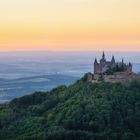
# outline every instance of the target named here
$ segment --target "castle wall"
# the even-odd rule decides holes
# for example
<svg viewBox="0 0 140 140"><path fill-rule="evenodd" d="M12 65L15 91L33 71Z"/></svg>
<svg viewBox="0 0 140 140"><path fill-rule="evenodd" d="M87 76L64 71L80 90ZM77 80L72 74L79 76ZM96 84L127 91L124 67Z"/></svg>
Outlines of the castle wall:
<svg viewBox="0 0 140 140"><path fill-rule="evenodd" d="M104 75L104 82L118 83L121 82L122 83L129 82L129 80L128 76L124 75L110 75L112 76L108 75Z"/></svg>
<svg viewBox="0 0 140 140"><path fill-rule="evenodd" d="M127 72L130 73L132 73L132 67L128 66L127 68Z"/></svg>
<svg viewBox="0 0 140 140"><path fill-rule="evenodd" d="M126 83L130 82L134 80L140 79L140 74L130 73L132 74L130 74L126 72L118 72L112 75L103 75L104 82L117 83ZM100 79L100 75L98 74L93 74L95 75L89 74L88 75L88 81L93 82L100 82L99 79Z"/></svg>
<svg viewBox="0 0 140 140"><path fill-rule="evenodd" d="M117 73L113 75L104 75L104 82L119 83L127 83L132 81L133 80L140 79L140 75L136 74L130 74L123 72L119 73Z"/></svg>
<svg viewBox="0 0 140 140"><path fill-rule="evenodd" d="M94 67L94 74L98 74L102 73L102 66L99 64L95 64Z"/></svg>
<svg viewBox="0 0 140 140"><path fill-rule="evenodd" d="M87 75L87 79L90 83L93 79L93 74L89 73Z"/></svg>

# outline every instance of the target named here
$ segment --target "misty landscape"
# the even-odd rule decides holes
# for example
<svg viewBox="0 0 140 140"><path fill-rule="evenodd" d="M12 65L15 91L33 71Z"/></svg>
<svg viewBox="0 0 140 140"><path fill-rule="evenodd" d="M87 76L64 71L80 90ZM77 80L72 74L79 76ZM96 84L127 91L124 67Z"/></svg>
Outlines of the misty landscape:
<svg viewBox="0 0 140 140"><path fill-rule="evenodd" d="M14 98L22 96L26 94L30 94L36 91L48 91L55 87L59 86L60 85L67 85L71 84L82 77L85 73L89 72L93 72L93 67L94 59L95 57L100 58L101 56L101 52L8 52L4 53L0 53L0 103L3 103L9 101ZM127 64L130 61L133 65L133 72L138 73L140 70L140 64L138 60L140 60L139 52L106 52L106 58L109 59L114 55L115 55L117 61L121 61L122 57Z"/></svg>

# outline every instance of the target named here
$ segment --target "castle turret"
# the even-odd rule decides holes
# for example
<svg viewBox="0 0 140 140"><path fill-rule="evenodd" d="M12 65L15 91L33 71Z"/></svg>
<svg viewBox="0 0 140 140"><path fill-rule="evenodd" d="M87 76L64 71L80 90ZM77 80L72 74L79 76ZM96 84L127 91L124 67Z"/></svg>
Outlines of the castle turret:
<svg viewBox="0 0 140 140"><path fill-rule="evenodd" d="M111 63L114 64L115 64L115 60L114 56L112 56Z"/></svg>
<svg viewBox="0 0 140 140"><path fill-rule="evenodd" d="M103 50L102 59L105 60L105 54Z"/></svg>
<svg viewBox="0 0 140 140"><path fill-rule="evenodd" d="M103 50L102 59L101 58L100 63L102 66L106 64L105 54Z"/></svg>
<svg viewBox="0 0 140 140"><path fill-rule="evenodd" d="M130 75L132 72L132 65L129 61L129 63L127 67L127 71Z"/></svg>
<svg viewBox="0 0 140 140"><path fill-rule="evenodd" d="M95 57L94 66L94 74L96 74L98 70L98 63L96 58Z"/></svg>
<svg viewBox="0 0 140 140"><path fill-rule="evenodd" d="M98 64L96 57L94 63L94 64Z"/></svg>
<svg viewBox="0 0 140 140"><path fill-rule="evenodd" d="M122 57L122 65L124 65L124 59Z"/></svg>
<svg viewBox="0 0 140 140"><path fill-rule="evenodd" d="M132 67L132 65L129 61L129 66Z"/></svg>

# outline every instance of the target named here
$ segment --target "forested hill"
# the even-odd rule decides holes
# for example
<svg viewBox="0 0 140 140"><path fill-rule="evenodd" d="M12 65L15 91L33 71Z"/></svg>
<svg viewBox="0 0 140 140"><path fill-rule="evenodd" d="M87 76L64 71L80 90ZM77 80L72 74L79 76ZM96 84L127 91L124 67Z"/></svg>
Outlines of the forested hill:
<svg viewBox="0 0 140 140"><path fill-rule="evenodd" d="M9 104L1 105L0 108L0 140L140 140L140 81L134 81L128 84L124 84L100 83L96 83L94 84L86 82L85 78L81 79L69 87L63 86L56 88L49 92L37 92L33 94L12 100Z"/></svg>

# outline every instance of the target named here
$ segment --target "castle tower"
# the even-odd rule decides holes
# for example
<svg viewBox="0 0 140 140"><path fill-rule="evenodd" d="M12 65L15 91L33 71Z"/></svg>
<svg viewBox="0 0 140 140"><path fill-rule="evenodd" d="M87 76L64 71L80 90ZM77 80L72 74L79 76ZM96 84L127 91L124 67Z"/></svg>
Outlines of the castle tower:
<svg viewBox="0 0 140 140"><path fill-rule="evenodd" d="M94 63L94 64L98 64L96 57Z"/></svg>
<svg viewBox="0 0 140 140"><path fill-rule="evenodd" d="M111 68L115 67L115 59L113 55L111 61L110 66Z"/></svg>
<svg viewBox="0 0 140 140"><path fill-rule="evenodd" d="M95 57L94 66L94 74L96 74L98 69L98 63L96 58Z"/></svg>
<svg viewBox="0 0 140 140"><path fill-rule="evenodd" d="M122 65L124 65L124 59L122 57Z"/></svg>
<svg viewBox="0 0 140 140"><path fill-rule="evenodd" d="M129 61L129 63L127 67L127 71L130 75L132 72L132 65Z"/></svg>
<svg viewBox="0 0 140 140"><path fill-rule="evenodd" d="M115 64L115 60L114 56L112 56L111 63L114 64Z"/></svg>
<svg viewBox="0 0 140 140"><path fill-rule="evenodd" d="M100 64L99 69L100 73L103 73L105 71L106 67L106 60L104 51L103 50L102 58L100 60Z"/></svg>
<svg viewBox="0 0 140 140"><path fill-rule="evenodd" d="M103 52L102 57L100 61L100 64L105 65L106 62L104 50Z"/></svg>
<svg viewBox="0 0 140 140"><path fill-rule="evenodd" d="M102 59L105 60L105 54L103 50Z"/></svg>

